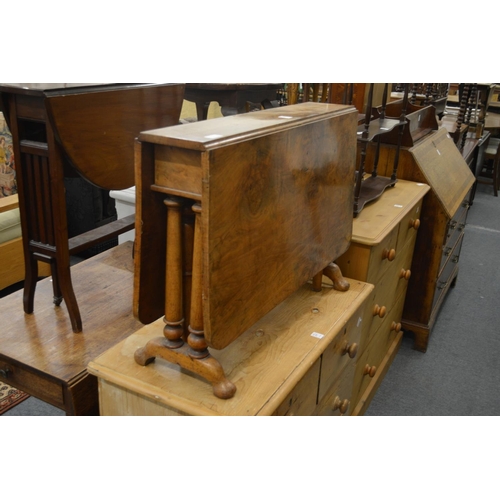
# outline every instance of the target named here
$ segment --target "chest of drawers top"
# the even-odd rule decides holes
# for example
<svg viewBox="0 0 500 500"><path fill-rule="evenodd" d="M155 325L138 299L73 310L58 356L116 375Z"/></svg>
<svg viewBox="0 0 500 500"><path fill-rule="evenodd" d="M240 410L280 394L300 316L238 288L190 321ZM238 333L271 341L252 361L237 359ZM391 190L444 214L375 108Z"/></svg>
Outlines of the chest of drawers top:
<svg viewBox="0 0 500 500"><path fill-rule="evenodd" d="M361 244L369 246L375 246L381 243L394 229L398 224L411 214L411 212L417 202L423 198L430 188L427 184L411 182L399 179L395 186L385 191L383 196L375 203L368 205L353 222L352 241Z"/></svg>

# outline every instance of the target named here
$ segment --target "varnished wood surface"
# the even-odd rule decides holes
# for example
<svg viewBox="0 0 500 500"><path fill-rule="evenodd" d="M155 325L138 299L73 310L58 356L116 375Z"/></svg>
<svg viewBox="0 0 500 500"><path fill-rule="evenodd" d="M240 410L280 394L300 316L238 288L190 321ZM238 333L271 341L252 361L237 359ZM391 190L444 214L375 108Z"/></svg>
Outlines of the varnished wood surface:
<svg viewBox="0 0 500 500"><path fill-rule="evenodd" d="M419 200L428 192L430 188L427 184L422 183L418 183L402 180L398 180L395 186L386 190L381 198L372 204L368 205L353 222L352 240L369 246L374 246L381 242L401 220L405 217L415 204Z"/></svg>
<svg viewBox="0 0 500 500"><path fill-rule="evenodd" d="M321 119L328 119L334 115L351 114L355 108L351 106L332 104L307 102L297 105L271 109L234 116L218 118L208 121L203 121L154 130L144 130L139 136L139 141L163 145L181 147L187 150L207 151L261 137L274 132L278 129L283 130L289 129L315 122Z"/></svg>
<svg viewBox="0 0 500 500"><path fill-rule="evenodd" d="M75 392L88 375L86 369L88 362L138 329L142 326L132 315L133 262L132 242L128 242L72 267L72 273L75 290L81 300L82 318L86 325L85 332L74 334L64 304L58 307L52 305L52 285L49 278L39 282L34 314L24 314L22 303L22 290L0 299L0 369L9 367L12 373L6 382L66 410L70 405L63 397L63 391ZM85 395L86 400L82 406L87 408L97 403L97 392Z"/></svg>
<svg viewBox="0 0 500 500"><path fill-rule="evenodd" d="M97 92L74 93L48 97L46 101L49 116L63 148L80 174L94 184L105 189L121 190L134 185L134 169L133 154L134 140L141 131L178 124L184 93L184 84L167 84L142 86L136 88L116 89L109 90L105 88Z"/></svg>
<svg viewBox="0 0 500 500"><path fill-rule="evenodd" d="M416 147L412 150L416 160L419 164L422 172L450 218L452 217L460 205L465 195L473 185L475 180L473 175L456 146L444 130L440 130L431 136L431 140L427 142L426 147ZM436 168L437 164L441 165L441 168Z"/></svg>
<svg viewBox="0 0 500 500"><path fill-rule="evenodd" d="M354 107L329 104L305 103L280 109L274 109L142 133L139 138L143 145L142 153L146 154L148 144L153 143L158 152L164 147L172 148L177 162L178 151L200 151L199 168L192 170L192 162L187 166L200 179L202 215L204 292L204 331L208 344L218 349L225 347L246 329L346 250L350 241L352 225L352 183L354 178L357 113ZM135 223L142 229L139 240L147 234L146 244L139 241L136 262L137 275L135 309L141 321L145 319L141 309L153 310L151 297L158 301L157 318L163 313L162 289L157 277L150 274L144 267L166 255L157 227L163 226L165 218L156 219L151 193L146 193L155 165L143 163L138 169L147 181L141 180L139 185L143 206L139 212L141 219Z"/></svg>
<svg viewBox="0 0 500 500"><path fill-rule="evenodd" d="M194 374L185 372L177 365L158 359L152 366L139 366L134 360L134 351L156 336L164 323L160 320L144 327L104 353L88 365L89 372L114 387L114 398L123 397L120 409L114 401L111 406L122 414L131 414L126 401L137 395L162 406L164 410L193 415L269 415L273 414L316 362L329 345L344 328L347 322L353 318L353 328L362 328L362 318L353 317L354 313L364 311L364 303L372 291L374 286L349 279L350 289L346 292L336 291L326 284L320 292L312 292L310 284L306 284L253 326L226 348L216 353L224 368L227 376L238 387L233 399L221 400L213 395L209 383ZM107 408L102 402L101 395L101 408Z"/></svg>
<svg viewBox="0 0 500 500"><path fill-rule="evenodd" d="M94 184L105 189L124 189L134 184L134 167L133 156L134 140L142 130L178 124L184 95L184 84L79 84L63 83L57 84L27 83L25 84L0 84L0 103L9 122L10 118L8 99L16 100L18 117L45 122L49 119L57 138L72 164L80 174Z"/></svg>

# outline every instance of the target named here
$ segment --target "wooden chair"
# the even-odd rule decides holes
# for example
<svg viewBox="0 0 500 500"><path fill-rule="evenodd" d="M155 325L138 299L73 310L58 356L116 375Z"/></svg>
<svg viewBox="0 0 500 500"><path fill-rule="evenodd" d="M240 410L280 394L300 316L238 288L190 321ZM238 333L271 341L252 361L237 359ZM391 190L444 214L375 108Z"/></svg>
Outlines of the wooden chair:
<svg viewBox="0 0 500 500"><path fill-rule="evenodd" d="M365 95L366 84L354 83L287 83L285 92L287 104L296 104L300 102L317 102L354 105L361 114L363 112Z"/></svg>
<svg viewBox="0 0 500 500"><path fill-rule="evenodd" d="M484 162L480 165L476 171L476 177L478 182L484 184L492 185L493 187L494 196L498 197L498 191L500 187L500 176L499 172L500 164L500 138L490 138L490 139L484 154Z"/></svg>

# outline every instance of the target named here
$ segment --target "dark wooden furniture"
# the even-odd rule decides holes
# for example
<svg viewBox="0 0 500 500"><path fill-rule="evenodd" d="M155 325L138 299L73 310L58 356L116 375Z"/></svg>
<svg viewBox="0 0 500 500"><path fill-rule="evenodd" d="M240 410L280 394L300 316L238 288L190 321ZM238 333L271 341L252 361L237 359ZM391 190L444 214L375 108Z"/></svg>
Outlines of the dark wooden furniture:
<svg viewBox="0 0 500 500"><path fill-rule="evenodd" d="M478 182L485 184L492 185L494 196L498 196L498 191L500 188L500 138L490 138L484 151L484 155L482 158L478 158L475 174Z"/></svg>
<svg viewBox="0 0 500 500"><path fill-rule="evenodd" d="M374 84L370 83L364 119L357 132L359 151L359 159L355 182L353 211L354 217L357 217L367 203L372 202L381 196L386 189L395 185L397 181L397 169L399 157L399 151L406 124L405 116L408 99L408 88L405 93L403 108L398 119L387 119L386 114L386 108L388 92L388 84L385 84L382 104L379 112L375 111L375 116L372 116L374 110L372 109ZM378 175L378 160L382 136L390 134L392 131L396 131L397 141L397 149L393 169L389 177ZM377 150L375 154L370 176L365 176L366 151L369 144L375 141Z"/></svg>
<svg viewBox="0 0 500 500"><path fill-rule="evenodd" d="M278 91L284 86L280 83L187 83L185 90L185 99L195 103L196 107L198 120L206 120L209 106L211 102L218 102L221 107L221 112L223 116L229 116L246 112L248 102L255 103L260 103L276 101Z"/></svg>
<svg viewBox="0 0 500 500"><path fill-rule="evenodd" d="M445 111L450 85L449 83L434 83L410 84L398 83L392 85L393 91L390 96L394 100L401 100L403 97L405 85L409 85L411 91L410 104L425 107L429 105L434 106L437 117L442 117Z"/></svg>
<svg viewBox="0 0 500 500"><path fill-rule="evenodd" d="M52 284L49 278L39 281L35 301L36 311L32 314L23 314L21 303L22 290L0 299L0 379L40 399L65 411L67 415L98 415L98 402L97 379L87 372L87 364L92 360L142 327L132 314L133 268L132 243L127 242L71 267L75 292L81 301L90 306L82 308L82 318L86 325L85 334L75 335L72 331L72 326L64 310L51 305Z"/></svg>
<svg viewBox="0 0 500 500"><path fill-rule="evenodd" d="M136 167L136 227L141 231L136 236L136 271L134 312L146 324L165 314L166 327L163 335L137 353L137 361L143 365L158 355L197 371L212 382L218 397L231 397L235 390L207 350L207 346L221 350L313 276L315 288L321 288L322 273L332 276L339 270L331 263L349 247L352 228L352 211L357 113L354 107L319 103L303 103L298 105L272 109L140 133ZM339 287L343 286L341 277L335 280ZM167 231L159 230L166 224Z"/></svg>
<svg viewBox="0 0 500 500"><path fill-rule="evenodd" d="M134 184L133 157L134 140L140 131L178 123L185 85L162 84L0 84L0 101L12 134L16 162L26 275L23 299L25 313L33 313L38 261L46 262L51 266L54 291L54 304L59 305L63 299L70 315L73 332L82 332L82 320L72 283L70 269L70 255L78 253L133 227L133 217L117 221L70 239L68 236L63 176L77 173L95 185L105 189L124 189Z"/></svg>
<svg viewBox="0 0 500 500"><path fill-rule="evenodd" d="M474 176L454 142L449 136L446 129L442 128L437 131L433 131L410 147L401 147L398 171L398 178L428 184L431 189L424 199L420 228L418 232L411 272L412 279L409 284L403 314L403 329L415 333L414 348L426 352L430 334L437 317L441 305L449 289L455 284L459 268L458 264L469 204L470 192L475 180ZM388 144L380 148L379 171L391 172L396 147ZM370 147L367 155L375 155L375 147Z"/></svg>

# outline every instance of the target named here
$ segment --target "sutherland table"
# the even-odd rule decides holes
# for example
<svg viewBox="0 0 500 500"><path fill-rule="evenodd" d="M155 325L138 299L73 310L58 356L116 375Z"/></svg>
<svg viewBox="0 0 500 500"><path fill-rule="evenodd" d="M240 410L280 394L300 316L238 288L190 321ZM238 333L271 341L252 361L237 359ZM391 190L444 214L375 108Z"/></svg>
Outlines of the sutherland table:
<svg viewBox="0 0 500 500"><path fill-rule="evenodd" d="M158 337L136 353L137 363L144 365L161 356L207 376L219 397L232 397L235 389L206 348L223 349L313 276L319 285L323 274L330 275L336 258L347 250L351 235L357 111L353 106L307 102L300 104L142 132L137 143L136 172L136 191L137 195L134 312L145 325L165 314L166 327L158 330Z"/></svg>
<svg viewBox="0 0 500 500"><path fill-rule="evenodd" d="M233 398L224 400L213 395L208 382L170 362L160 359L148 367L139 366L134 360L134 351L157 335L163 324L161 320L146 326L89 363L88 371L99 378L100 415L220 415L231 416L272 415L350 415L350 404L357 349L373 286L349 279L350 289L344 292L334 290L326 277L321 292L313 291L310 284L305 285L289 297L227 347L218 352L218 357L237 389Z"/></svg>
<svg viewBox="0 0 500 500"><path fill-rule="evenodd" d="M178 123L184 94L184 84L6 84L0 84L0 106L3 110L12 134L16 166L26 276L22 303L26 313L33 313L38 261L51 264L54 304L59 305L64 299L74 332L82 332L81 315L72 284L70 269L70 255L74 255L134 227L134 217L121 219L69 239L67 226L64 178L80 175L99 188L121 190L134 184L134 140L140 131Z"/></svg>
<svg viewBox="0 0 500 500"><path fill-rule="evenodd" d="M127 242L72 267L75 290L86 307L82 309L82 316L86 324L85 332L77 334L73 333L70 320L62 307L55 307L51 304L52 284L49 277L39 282L35 303L37 307L33 314L24 314L20 291L0 299L0 379L52 405L62 409L69 415L85 415L98 413L97 379L85 370L88 362L138 329L142 326L132 315L133 263L131 242Z"/></svg>

